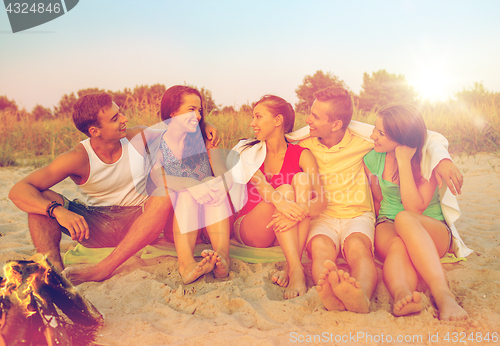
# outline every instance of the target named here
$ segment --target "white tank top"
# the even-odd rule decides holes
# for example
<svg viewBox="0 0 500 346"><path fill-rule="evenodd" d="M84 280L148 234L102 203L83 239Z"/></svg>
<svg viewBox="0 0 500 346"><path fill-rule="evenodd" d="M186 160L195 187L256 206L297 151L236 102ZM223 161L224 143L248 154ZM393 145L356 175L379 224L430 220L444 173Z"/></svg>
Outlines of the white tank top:
<svg viewBox="0 0 500 346"><path fill-rule="evenodd" d="M86 204L90 206L109 206L113 205L122 206L139 206L147 199L146 186L146 178L144 172L144 159L129 142L126 138L122 138L120 142L122 146L122 153L118 161L112 164L107 164L101 161L91 146L90 139L87 139L81 142L88 154L90 167L90 174L85 184L77 185L80 192L85 198Z"/></svg>

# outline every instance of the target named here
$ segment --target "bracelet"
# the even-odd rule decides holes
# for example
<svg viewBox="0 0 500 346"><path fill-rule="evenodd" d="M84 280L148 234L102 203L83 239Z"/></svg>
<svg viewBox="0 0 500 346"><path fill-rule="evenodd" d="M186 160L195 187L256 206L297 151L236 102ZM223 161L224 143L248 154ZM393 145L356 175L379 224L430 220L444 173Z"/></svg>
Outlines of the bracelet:
<svg viewBox="0 0 500 346"><path fill-rule="evenodd" d="M53 214L54 209L59 206L63 206L62 205L55 201L52 201L48 206L46 210L46 215L52 219L56 219L56 218Z"/></svg>

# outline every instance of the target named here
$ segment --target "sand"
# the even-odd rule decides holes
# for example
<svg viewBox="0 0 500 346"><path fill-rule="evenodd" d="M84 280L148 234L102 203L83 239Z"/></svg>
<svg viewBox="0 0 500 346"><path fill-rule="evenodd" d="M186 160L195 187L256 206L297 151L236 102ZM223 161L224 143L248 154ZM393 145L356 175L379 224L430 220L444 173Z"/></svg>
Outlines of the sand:
<svg viewBox="0 0 500 346"><path fill-rule="evenodd" d="M396 318L391 313L392 300L381 279L381 269L378 265L379 283L372 300L369 314L326 311L319 299L310 274L310 265L306 264L309 291L304 296L288 301L283 300L283 289L271 283L271 275L284 263L248 264L239 260L232 260L230 278L217 281L211 273L188 285L182 285L175 257L163 257L146 261L134 256L118 269L111 279L98 283L85 283L77 287L105 316L105 326L99 331L96 343L102 345L227 345L349 344L356 345L395 344L434 345L481 345L500 344L499 339L492 340L493 332L500 339L500 156L480 154L473 156L455 156L454 160L465 175L465 182L459 202L463 214L456 225L465 243L475 251L464 262L443 265L451 288L460 304L470 316L466 322L442 322L437 318L438 314L425 284L420 280L418 289L423 292L424 310L418 315ZM31 168L0 168L0 241L0 263L27 258L35 253L29 234L26 214L15 207L6 196L12 185L30 172ZM78 196L73 183L67 179L53 189L71 198ZM65 235L61 245L61 252L71 249L77 244ZM490 342L482 340L489 333Z"/></svg>

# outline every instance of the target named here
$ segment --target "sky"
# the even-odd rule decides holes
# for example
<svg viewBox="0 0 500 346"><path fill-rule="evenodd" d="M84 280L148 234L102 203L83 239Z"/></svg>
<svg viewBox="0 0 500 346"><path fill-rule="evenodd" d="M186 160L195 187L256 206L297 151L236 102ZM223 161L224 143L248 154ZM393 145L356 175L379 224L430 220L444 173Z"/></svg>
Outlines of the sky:
<svg viewBox="0 0 500 346"><path fill-rule="evenodd" d="M388 1L274 1L270 0L234 1L180 1L160 0L124 1L80 0L76 7L62 16L39 26L13 34L6 11L0 7L0 94L14 100L21 107L30 112L37 103L48 108L55 107L63 95L92 87L115 91L142 85L164 84L167 88L177 84L187 84L210 90L216 103L237 108L244 104L250 104L269 93L281 96L293 104L298 101L295 91L306 75L312 75L318 70L336 75L355 93L360 92L364 73L371 74L382 69L394 74L403 75L424 100L447 100L457 92L481 82L488 91L500 92L500 0L461 1L392 0Z"/></svg>

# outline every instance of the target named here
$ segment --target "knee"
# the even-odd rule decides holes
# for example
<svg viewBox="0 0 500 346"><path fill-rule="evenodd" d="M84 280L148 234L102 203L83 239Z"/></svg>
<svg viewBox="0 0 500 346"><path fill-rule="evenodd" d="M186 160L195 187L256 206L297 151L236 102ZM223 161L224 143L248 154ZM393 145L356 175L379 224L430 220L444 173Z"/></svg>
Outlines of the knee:
<svg viewBox="0 0 500 346"><path fill-rule="evenodd" d="M370 239L365 234L359 233L353 233L346 238L344 242L344 250L346 257L353 258L359 258L368 256L372 258L372 243Z"/></svg>
<svg viewBox="0 0 500 346"><path fill-rule="evenodd" d="M400 235L404 234L408 227L405 226L409 225L414 224L419 222L417 217L418 215L417 213L410 211L400 211L396 216L394 220L394 224L396 231L397 234Z"/></svg>
<svg viewBox="0 0 500 346"><path fill-rule="evenodd" d="M416 220L416 216L417 214L415 212L403 210L397 214L394 220L395 225L398 224L410 222L414 222Z"/></svg>
<svg viewBox="0 0 500 346"><path fill-rule="evenodd" d="M28 213L28 221L29 225L30 225L34 223L41 223L56 222L55 220L51 219L47 216L45 215Z"/></svg>
<svg viewBox="0 0 500 346"><path fill-rule="evenodd" d="M151 196L146 203L145 207L145 211L150 211L155 214L160 215L163 217L167 214L169 214L173 210L173 206L171 198L167 195L168 196Z"/></svg>
<svg viewBox="0 0 500 346"><path fill-rule="evenodd" d="M288 200L293 201L295 200L295 191L292 185L286 184L284 184L275 189L278 191Z"/></svg>
<svg viewBox="0 0 500 346"><path fill-rule="evenodd" d="M387 253L392 252L398 252L405 251L406 253L406 247L403 241L399 236L394 236L388 243L386 249L387 249Z"/></svg>
<svg viewBox="0 0 500 346"><path fill-rule="evenodd" d="M313 261L321 259L336 258L337 250L333 240L325 236L321 235L316 235L311 239L309 243L308 250L312 257Z"/></svg>

